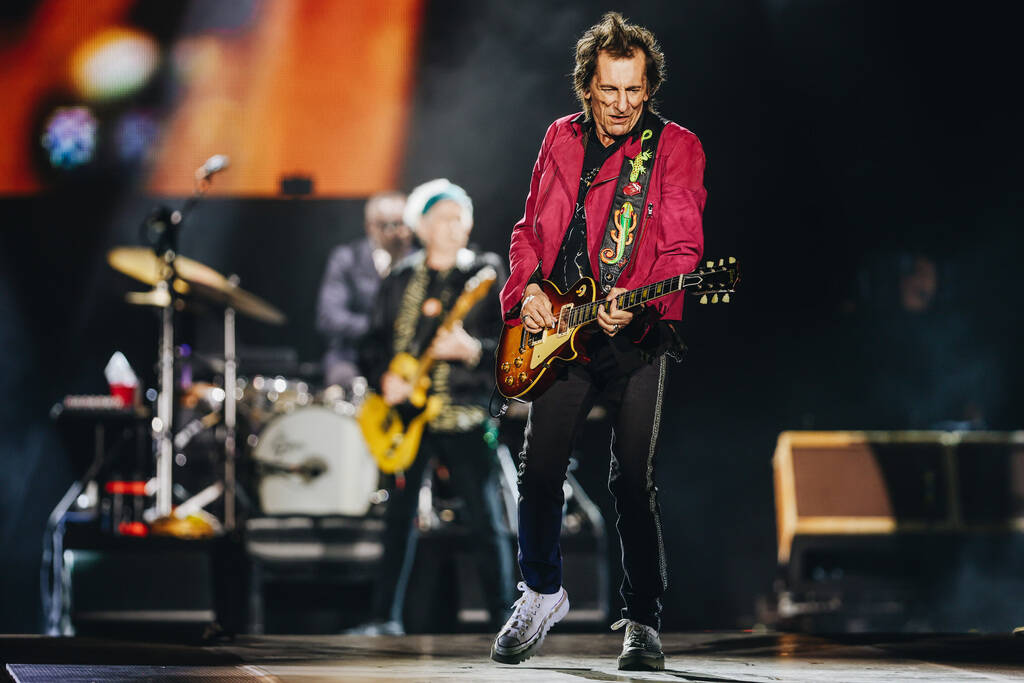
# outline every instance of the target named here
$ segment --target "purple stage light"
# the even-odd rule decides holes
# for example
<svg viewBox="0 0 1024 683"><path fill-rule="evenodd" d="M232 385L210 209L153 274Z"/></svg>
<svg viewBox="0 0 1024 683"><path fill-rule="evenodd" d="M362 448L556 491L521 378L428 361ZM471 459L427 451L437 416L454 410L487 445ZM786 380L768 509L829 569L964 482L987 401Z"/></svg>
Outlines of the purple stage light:
<svg viewBox="0 0 1024 683"><path fill-rule="evenodd" d="M55 168L66 170L77 168L87 164L93 160L97 145L99 122L88 107L84 106L58 107L46 121L40 143L47 152L50 163Z"/></svg>

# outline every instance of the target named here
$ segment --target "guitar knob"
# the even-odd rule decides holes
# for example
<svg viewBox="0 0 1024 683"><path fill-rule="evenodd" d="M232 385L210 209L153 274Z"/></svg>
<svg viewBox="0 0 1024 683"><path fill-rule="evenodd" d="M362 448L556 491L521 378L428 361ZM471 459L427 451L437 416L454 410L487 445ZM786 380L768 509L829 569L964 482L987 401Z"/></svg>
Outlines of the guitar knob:
<svg viewBox="0 0 1024 683"><path fill-rule="evenodd" d="M506 385L510 386L512 385L514 381L513 377L510 375L504 379Z"/></svg>
<svg viewBox="0 0 1024 683"><path fill-rule="evenodd" d="M517 357L514 361L514 363L517 368L522 366L523 362L522 357Z"/></svg>
<svg viewBox="0 0 1024 683"><path fill-rule="evenodd" d="M527 376L525 372L520 372L518 376L519 381L521 382L525 382L527 378Z"/></svg>
<svg viewBox="0 0 1024 683"><path fill-rule="evenodd" d="M506 361L501 364L501 370L504 372L508 372L510 369L510 364Z"/></svg>

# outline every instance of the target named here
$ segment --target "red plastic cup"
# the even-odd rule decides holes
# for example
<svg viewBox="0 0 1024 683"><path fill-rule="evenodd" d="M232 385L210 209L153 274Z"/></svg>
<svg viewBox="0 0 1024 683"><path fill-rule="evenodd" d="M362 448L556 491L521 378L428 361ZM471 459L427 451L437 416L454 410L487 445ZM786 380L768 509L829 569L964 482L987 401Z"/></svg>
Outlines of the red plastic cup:
<svg viewBox="0 0 1024 683"><path fill-rule="evenodd" d="M136 386L132 385L114 384L110 384L110 392L112 396L120 401L126 407L134 405Z"/></svg>

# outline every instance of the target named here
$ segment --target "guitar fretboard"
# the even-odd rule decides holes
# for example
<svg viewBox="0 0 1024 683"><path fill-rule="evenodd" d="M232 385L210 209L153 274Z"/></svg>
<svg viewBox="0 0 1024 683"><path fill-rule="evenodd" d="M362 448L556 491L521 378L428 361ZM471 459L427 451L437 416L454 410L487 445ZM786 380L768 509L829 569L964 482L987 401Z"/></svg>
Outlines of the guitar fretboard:
<svg viewBox="0 0 1024 683"><path fill-rule="evenodd" d="M688 284L694 284L701 280L694 277L692 282L686 283L687 275L683 274L625 292L616 298L616 306L621 309L627 309L642 305L650 301L681 290ZM569 314L569 326L573 328L587 324L597 319L598 312L603 305L607 310L608 302L601 300L574 307Z"/></svg>

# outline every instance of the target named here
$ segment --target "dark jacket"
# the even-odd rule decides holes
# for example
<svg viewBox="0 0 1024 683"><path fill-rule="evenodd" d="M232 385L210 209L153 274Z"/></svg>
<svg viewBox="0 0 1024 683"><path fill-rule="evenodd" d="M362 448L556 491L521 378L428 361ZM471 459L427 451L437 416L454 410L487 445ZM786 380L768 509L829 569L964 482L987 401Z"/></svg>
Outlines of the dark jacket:
<svg viewBox="0 0 1024 683"><path fill-rule="evenodd" d="M453 404L486 407L494 385L493 375L494 355L502 323L498 295L505 278L505 269L499 257L491 253L477 254L469 250L462 250L455 266L444 279L441 313L430 318L417 314L417 331L408 344L396 346L396 323L402 308L406 291L417 272L425 269L423 251L416 252L399 263L382 283L373 312L369 331L361 348L360 360L371 386L379 390L381 378L396 353L407 352L419 357L431 342L437 329L471 277L485 266L494 267L498 277L482 301L476 304L464 320L466 331L481 342L482 353L478 363L471 368L460 362L450 363L438 362L436 366L445 366L446 398Z"/></svg>
<svg viewBox="0 0 1024 683"><path fill-rule="evenodd" d="M316 328L326 339L329 358L355 363L357 359L360 340L369 331L372 307L381 283L381 278L374 265L370 241L365 238L358 241L336 247L330 255L318 295Z"/></svg>

